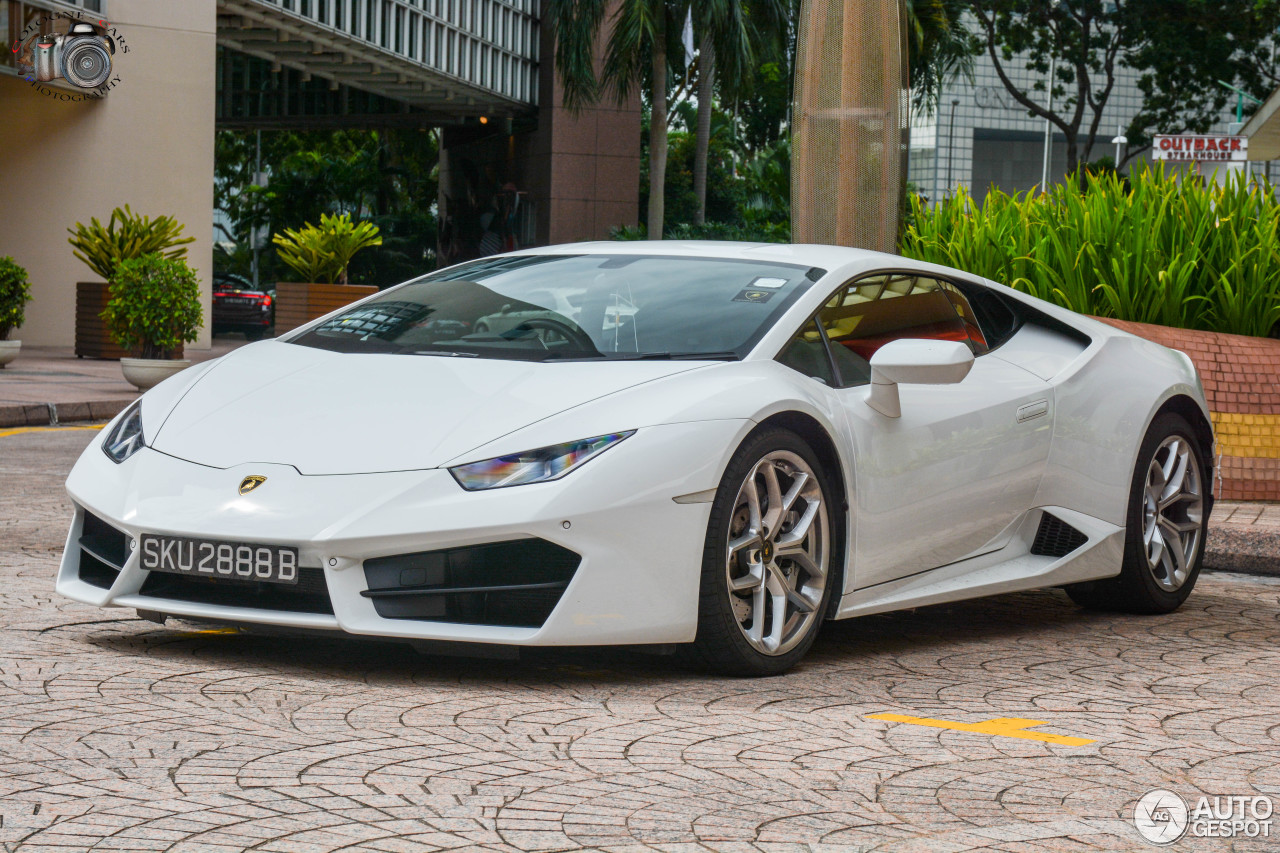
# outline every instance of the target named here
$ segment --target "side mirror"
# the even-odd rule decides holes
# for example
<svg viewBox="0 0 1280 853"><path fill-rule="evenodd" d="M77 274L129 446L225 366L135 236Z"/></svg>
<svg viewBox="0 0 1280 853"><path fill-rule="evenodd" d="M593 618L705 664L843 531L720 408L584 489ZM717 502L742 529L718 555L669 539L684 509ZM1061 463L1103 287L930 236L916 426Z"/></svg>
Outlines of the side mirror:
<svg viewBox="0 0 1280 853"><path fill-rule="evenodd" d="M952 341L909 339L900 339L881 347L871 358L871 384L867 402L870 407L890 418L900 418L901 414L898 384L957 384L967 376L974 363L973 353L966 344Z"/></svg>

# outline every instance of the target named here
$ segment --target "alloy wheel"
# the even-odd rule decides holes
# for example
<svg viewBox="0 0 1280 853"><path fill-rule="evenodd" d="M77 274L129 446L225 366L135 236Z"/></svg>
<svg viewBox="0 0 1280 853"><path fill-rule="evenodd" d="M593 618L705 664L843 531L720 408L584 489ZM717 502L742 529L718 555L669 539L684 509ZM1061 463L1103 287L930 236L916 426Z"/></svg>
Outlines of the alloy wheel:
<svg viewBox="0 0 1280 853"><path fill-rule="evenodd" d="M783 655L801 642L821 619L819 611L827 581L829 530L825 499L818 476L800 456L788 451L773 451L758 461L744 480L736 496L728 536L725 575L735 618L744 637L754 650L770 656Z"/></svg>
<svg viewBox="0 0 1280 853"><path fill-rule="evenodd" d="M1149 570L1159 587L1168 592L1175 592L1188 580L1200 542L1203 525L1203 487L1200 462L1192 443L1183 436L1175 434L1165 439L1157 449L1148 468L1143 496L1143 546Z"/></svg>

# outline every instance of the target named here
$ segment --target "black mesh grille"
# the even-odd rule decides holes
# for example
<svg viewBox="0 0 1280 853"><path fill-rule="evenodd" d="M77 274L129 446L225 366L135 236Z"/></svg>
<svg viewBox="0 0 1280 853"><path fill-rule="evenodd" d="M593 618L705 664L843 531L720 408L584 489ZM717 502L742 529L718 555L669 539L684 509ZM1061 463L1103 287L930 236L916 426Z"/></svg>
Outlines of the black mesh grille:
<svg viewBox="0 0 1280 853"><path fill-rule="evenodd" d="M295 585L249 581L231 578L207 578L157 572L150 572L140 591L142 595L201 604L279 611L324 614L334 614L322 568L299 568L299 582Z"/></svg>
<svg viewBox="0 0 1280 853"><path fill-rule="evenodd" d="M540 627L559 601L580 563L580 555L539 538L507 542L365 560L364 569L368 590L361 594L372 599L377 613L384 618L514 627Z"/></svg>
<svg viewBox="0 0 1280 853"><path fill-rule="evenodd" d="M78 543L80 547L79 578L84 582L102 589L109 589L114 583L126 561L128 553L127 535L85 510L81 536Z"/></svg>
<svg viewBox="0 0 1280 853"><path fill-rule="evenodd" d="M1030 553L1038 556L1061 557L1070 553L1086 543L1087 536L1060 519L1046 512L1042 516Z"/></svg>

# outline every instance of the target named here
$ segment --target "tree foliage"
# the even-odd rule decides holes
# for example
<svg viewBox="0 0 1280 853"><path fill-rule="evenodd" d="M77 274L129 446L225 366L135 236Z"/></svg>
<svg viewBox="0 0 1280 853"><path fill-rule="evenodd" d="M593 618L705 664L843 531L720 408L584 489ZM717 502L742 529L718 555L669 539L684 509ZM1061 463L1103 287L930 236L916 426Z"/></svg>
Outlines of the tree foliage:
<svg viewBox="0 0 1280 853"><path fill-rule="evenodd" d="M247 277L252 267L252 232L275 233L316 221L326 214L350 214L354 220L374 222L383 234L383 244L361 254L348 271L352 282L388 286L433 268L437 240L438 146L435 132L393 129L373 131L262 131L262 170L270 176L265 185L256 185L257 138L253 132L219 131L216 141L215 206L225 214L224 241L215 251L215 266ZM285 270L274 252L261 253L261 280L274 282Z"/></svg>
<svg viewBox="0 0 1280 853"><path fill-rule="evenodd" d="M1068 171L1091 159L1100 133L1109 139L1111 131L1100 126L1123 67L1137 71L1145 104L1126 131L1130 158L1146 149L1154 132L1205 131L1215 124L1232 95L1218 81L1240 86L1261 98L1278 82L1271 44L1280 21L1280 0L965 0L979 27L980 49L990 57L1006 90L1030 115L1048 120L1066 137ZM1014 56L1024 56L1036 82L1026 88L1016 85L1010 70ZM1053 108L1049 110L1050 90L1045 81L1056 63L1052 89Z"/></svg>

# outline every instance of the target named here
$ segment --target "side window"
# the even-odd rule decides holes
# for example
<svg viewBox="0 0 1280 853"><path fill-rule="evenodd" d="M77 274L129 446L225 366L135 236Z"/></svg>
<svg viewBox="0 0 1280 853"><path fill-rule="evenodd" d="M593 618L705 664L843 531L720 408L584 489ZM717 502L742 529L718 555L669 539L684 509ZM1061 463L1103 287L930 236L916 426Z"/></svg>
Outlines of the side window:
<svg viewBox="0 0 1280 853"><path fill-rule="evenodd" d="M816 323L811 320L784 349L777 358L778 362L805 375L820 380L833 388L837 385L825 344Z"/></svg>
<svg viewBox="0 0 1280 853"><path fill-rule="evenodd" d="M973 345L963 313L945 290L951 286L935 279L909 275L894 274L871 277L857 281L838 292L819 313L818 320L829 338L842 387L865 384L870 380L870 359L879 348L892 341L907 338L961 341Z"/></svg>
<svg viewBox="0 0 1280 853"><path fill-rule="evenodd" d="M984 354L989 351L990 347L973 308L967 298L956 286L949 282L941 281L940 285L952 303L964 324L967 335L975 356Z"/></svg>

